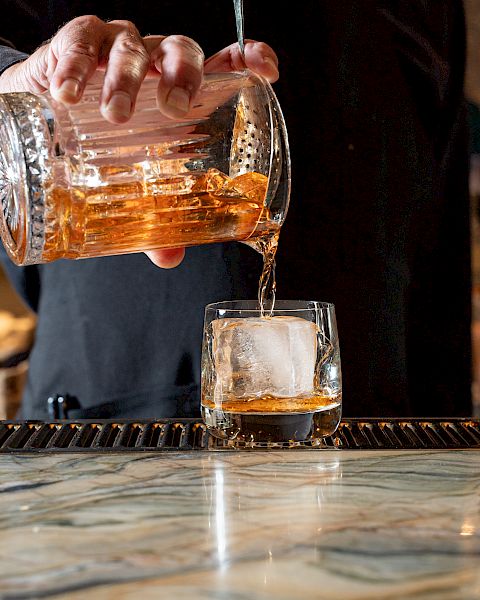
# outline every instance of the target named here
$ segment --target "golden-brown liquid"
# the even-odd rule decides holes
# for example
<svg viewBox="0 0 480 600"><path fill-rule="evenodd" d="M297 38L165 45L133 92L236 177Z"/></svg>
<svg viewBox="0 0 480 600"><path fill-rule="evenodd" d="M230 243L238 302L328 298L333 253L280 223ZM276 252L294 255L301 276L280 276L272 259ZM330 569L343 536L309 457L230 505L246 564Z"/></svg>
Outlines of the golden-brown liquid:
<svg viewBox="0 0 480 600"><path fill-rule="evenodd" d="M278 245L280 229L265 231L263 234L246 242L263 256L263 268L259 279L258 296L258 301L261 317L273 315L276 291L275 260ZM269 308L267 311L267 302L270 302Z"/></svg>
<svg viewBox="0 0 480 600"><path fill-rule="evenodd" d="M283 413L303 413L314 412L331 409L338 405L341 401L341 395L325 395L316 394L296 397L277 397L266 395L262 397L244 398L238 398L232 395L223 396L221 402L221 407L216 406L214 401L204 397L201 405L211 409L220 408L223 411L229 413L258 413L262 414Z"/></svg>
<svg viewBox="0 0 480 600"><path fill-rule="evenodd" d="M341 418L341 398L339 394L334 402L334 398L318 397L314 402L323 401L328 403L322 407L307 412L295 411L286 412L272 409L279 406L278 401L270 404L264 412L254 412L237 410L231 412L223 408L213 408L202 403L202 416L210 432L216 438L229 441L234 445L245 443L250 444L279 443L288 445L292 442L310 441L315 445L324 438L333 434L338 426ZM308 408L314 407L307 402Z"/></svg>
<svg viewBox="0 0 480 600"><path fill-rule="evenodd" d="M44 262L61 258L77 258L136 252L151 249L179 247L232 240L242 240L273 235L280 227L271 220L268 209L264 207L268 177L255 172L247 173L231 179L214 168L201 175L189 173L171 177L157 177L132 181L131 169L125 168L126 182L122 181L122 168L102 167L101 180L111 182L97 187L83 186L57 187L50 190L47 202L47 227L43 258Z"/></svg>

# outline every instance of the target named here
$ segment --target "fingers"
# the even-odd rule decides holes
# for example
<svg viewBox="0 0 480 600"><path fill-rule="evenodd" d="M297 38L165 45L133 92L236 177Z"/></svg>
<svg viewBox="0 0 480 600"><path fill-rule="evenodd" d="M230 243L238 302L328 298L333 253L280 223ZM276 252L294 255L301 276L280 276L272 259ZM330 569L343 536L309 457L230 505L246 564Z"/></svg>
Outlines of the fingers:
<svg viewBox="0 0 480 600"><path fill-rule="evenodd" d="M53 39L50 45L50 56L47 71L47 79L51 71L50 91L55 99L63 103L70 104L80 101L87 81L91 78L98 66L106 66L106 70L101 98L101 110L104 117L112 123L123 123L129 119L133 111L139 88L149 68L150 58L136 27L130 21L113 21L106 23L94 16L82 16L68 23Z"/></svg>
<svg viewBox="0 0 480 600"><path fill-rule="evenodd" d="M185 255L185 248L176 248L172 249L157 250L147 251L146 254L155 265L159 267L168 269L173 268L177 266L182 262Z"/></svg>
<svg viewBox="0 0 480 600"><path fill-rule="evenodd" d="M136 27L128 21L113 21L107 24L110 39L105 44L109 50L108 60L101 100L101 108L103 116L108 120L114 123L123 123L129 119L133 111L136 98L142 82L150 66L150 56Z"/></svg>
<svg viewBox="0 0 480 600"><path fill-rule="evenodd" d="M219 72L238 71L242 70L246 67L264 77L273 84L279 77L278 66L278 59L272 48L268 45L262 42L257 42L253 40L246 40L245 45L245 62L237 42L223 49L208 59L205 63L205 72Z"/></svg>
<svg viewBox="0 0 480 600"><path fill-rule="evenodd" d="M172 35L163 39L151 52L151 63L161 75L157 95L158 108L167 116L171 118L183 117L189 110L192 98L198 90L202 82L204 57L203 51L197 43L190 38L180 35ZM145 43L148 49L155 42L153 38L145 38Z"/></svg>
<svg viewBox="0 0 480 600"><path fill-rule="evenodd" d="M204 66L204 55L197 43L190 38L181 35L141 37L135 26L127 21L114 21L107 23L94 16L86 15L75 19L65 25L49 43L39 49L25 61L6 70L0 79L0 91L30 91L41 93L49 89L55 99L66 104L73 104L80 100L87 82L98 67L107 67L101 97L101 109L104 117L112 123L122 123L128 120L132 114L139 89L144 78L149 71L153 75L160 76L157 97L159 109L168 117L181 118L188 112L195 94L201 85ZM246 40L244 60L236 43L218 52L205 63L205 72L224 72L242 70L247 67L273 83L278 77L278 60L274 51L266 43Z"/></svg>
<svg viewBox="0 0 480 600"><path fill-rule="evenodd" d="M89 15L76 18L63 27L51 42L51 48L52 54L49 58L50 67L53 71L50 83L50 92L57 101L68 104L78 102L88 80L96 70L101 49L105 35L105 23L96 17Z"/></svg>

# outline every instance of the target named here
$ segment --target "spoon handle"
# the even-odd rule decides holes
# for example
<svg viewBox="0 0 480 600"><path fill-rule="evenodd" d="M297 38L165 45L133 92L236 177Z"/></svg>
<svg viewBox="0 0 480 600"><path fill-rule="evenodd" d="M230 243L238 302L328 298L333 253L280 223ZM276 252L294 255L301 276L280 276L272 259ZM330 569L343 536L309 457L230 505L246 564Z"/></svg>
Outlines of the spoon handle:
<svg viewBox="0 0 480 600"><path fill-rule="evenodd" d="M243 6L243 0L234 0L235 18L236 22L237 36L239 46L243 59L245 59L244 27Z"/></svg>

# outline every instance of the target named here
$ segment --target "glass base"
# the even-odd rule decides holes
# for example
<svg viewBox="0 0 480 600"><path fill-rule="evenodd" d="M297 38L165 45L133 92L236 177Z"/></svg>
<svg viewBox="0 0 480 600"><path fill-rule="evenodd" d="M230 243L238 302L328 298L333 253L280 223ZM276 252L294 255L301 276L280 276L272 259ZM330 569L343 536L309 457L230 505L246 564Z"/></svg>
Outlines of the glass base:
<svg viewBox="0 0 480 600"><path fill-rule="evenodd" d="M331 408L315 412L301 413L237 413L227 412L217 409L212 409L202 406L202 417L211 435L220 440L233 442L232 446L237 446L255 447L262 444L273 445L279 445L289 447L304 442L315 442L333 434L338 427L341 417L341 403Z"/></svg>

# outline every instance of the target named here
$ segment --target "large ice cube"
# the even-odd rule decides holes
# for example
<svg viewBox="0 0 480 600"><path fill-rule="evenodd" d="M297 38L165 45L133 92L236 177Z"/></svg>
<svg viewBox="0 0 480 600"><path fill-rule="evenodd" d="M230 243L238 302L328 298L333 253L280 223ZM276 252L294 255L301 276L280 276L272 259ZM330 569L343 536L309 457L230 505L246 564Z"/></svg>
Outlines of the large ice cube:
<svg viewBox="0 0 480 600"><path fill-rule="evenodd" d="M271 318L231 318L219 319L212 322L213 334L213 353L217 377L216 386L216 394L232 394L238 398L255 397L270 395L281 397L294 397L312 392L314 388L314 376L317 351L317 329L315 324L299 317L275 316Z"/></svg>

